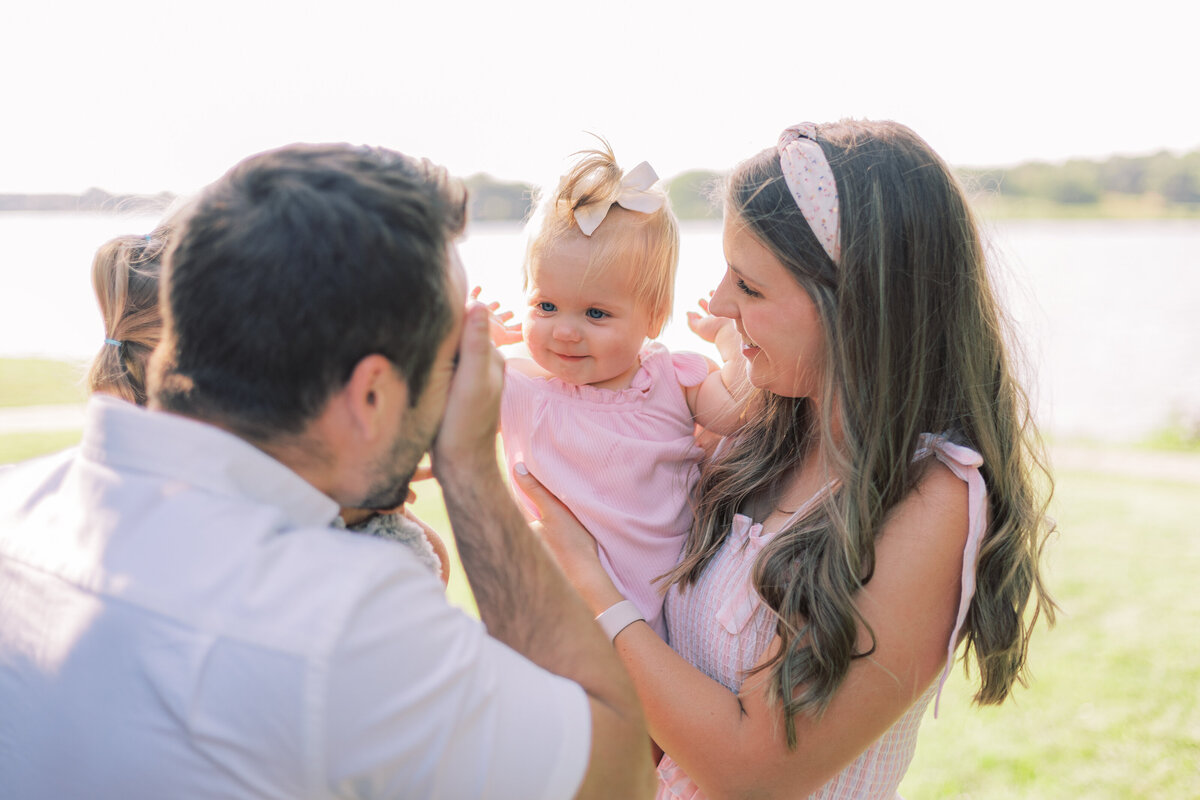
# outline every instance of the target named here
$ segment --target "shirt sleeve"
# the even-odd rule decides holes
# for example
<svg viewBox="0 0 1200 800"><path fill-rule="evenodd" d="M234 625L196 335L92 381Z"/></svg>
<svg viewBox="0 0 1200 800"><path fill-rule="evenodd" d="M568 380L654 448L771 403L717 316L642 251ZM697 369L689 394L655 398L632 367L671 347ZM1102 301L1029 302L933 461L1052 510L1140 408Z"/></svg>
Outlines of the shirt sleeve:
<svg viewBox="0 0 1200 800"><path fill-rule="evenodd" d="M542 669L486 634L484 626L447 603L439 583L411 561L368 592L350 620L329 664L326 737L328 788L340 797L473 798L570 798L580 787L590 757L591 721L587 697L579 685Z"/></svg>
<svg viewBox="0 0 1200 800"><path fill-rule="evenodd" d="M709 373L708 360L702 355L692 352L676 352L671 354L671 360L676 376L681 386L688 387L697 385L703 382Z"/></svg>

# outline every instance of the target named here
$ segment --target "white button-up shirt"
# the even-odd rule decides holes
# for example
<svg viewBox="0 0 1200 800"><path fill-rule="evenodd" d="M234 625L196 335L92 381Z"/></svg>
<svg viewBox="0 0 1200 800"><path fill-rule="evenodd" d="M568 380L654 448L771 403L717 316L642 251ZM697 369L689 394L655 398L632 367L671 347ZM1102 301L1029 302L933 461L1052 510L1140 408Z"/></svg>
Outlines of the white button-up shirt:
<svg viewBox="0 0 1200 800"><path fill-rule="evenodd" d="M590 715L579 685L546 672L488 636L482 625L446 603L442 585L403 545L330 528L338 506L299 476L238 437L195 421L97 396L90 403L80 448L0 472L0 796L19 798L363 797L448 798L570 798L582 781L590 750Z"/></svg>

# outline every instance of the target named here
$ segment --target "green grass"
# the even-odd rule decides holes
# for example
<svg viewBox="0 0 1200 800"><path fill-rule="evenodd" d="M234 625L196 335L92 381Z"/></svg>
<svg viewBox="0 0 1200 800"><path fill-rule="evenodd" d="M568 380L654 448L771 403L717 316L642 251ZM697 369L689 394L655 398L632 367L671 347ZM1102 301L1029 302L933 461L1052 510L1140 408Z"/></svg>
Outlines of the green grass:
<svg viewBox="0 0 1200 800"><path fill-rule="evenodd" d="M1200 453L1200 420L1193 420L1188 423L1178 422L1153 433L1144 444L1146 448L1154 450L1164 450L1182 452Z"/></svg>
<svg viewBox="0 0 1200 800"><path fill-rule="evenodd" d="M81 431L75 430L49 432L0 434L0 464L14 463L70 447L78 443L81 436Z"/></svg>
<svg viewBox="0 0 1200 800"><path fill-rule="evenodd" d="M1200 487L1079 472L1060 472L1054 508L1060 531L1048 548L1048 582L1062 610L1057 628L1038 632L1031 647L1032 682L1001 707L970 707L971 689L959 671L948 682L938 720L925 719L914 763L900 791L908 798L1200 798L1200 594L1194 588L1200 565Z"/></svg>
<svg viewBox="0 0 1200 800"><path fill-rule="evenodd" d="M82 403L86 397L83 381L86 371L86 364L48 359L20 358L0 358L0 407L15 407L32 405Z"/></svg>

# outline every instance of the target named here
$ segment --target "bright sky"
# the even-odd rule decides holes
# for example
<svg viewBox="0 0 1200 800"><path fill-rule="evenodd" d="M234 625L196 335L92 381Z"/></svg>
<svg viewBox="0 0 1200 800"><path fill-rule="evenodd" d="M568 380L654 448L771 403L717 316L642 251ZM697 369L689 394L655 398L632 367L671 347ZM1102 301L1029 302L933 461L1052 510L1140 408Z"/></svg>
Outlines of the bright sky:
<svg viewBox="0 0 1200 800"><path fill-rule="evenodd" d="M440 162L461 176L483 171L504 179L543 181L559 173L569 153L591 144L585 130L607 136L622 164L649 160L664 179L694 167L721 169L774 143L780 129L799 120L827 121L846 116L897 119L913 127L952 164L977 166L1200 148L1200 106L1195 101L1195 17L1179 0L1146 0L1112 7L1072 0L1009 0L1003 3L853 0L815 4L777 0L667 1L471 0L328 0L175 2L171 0L19 0L6 8L0 34L0 192L80 192L94 185L115 192L194 191L248 154L293 141L345 141L383 145Z"/></svg>

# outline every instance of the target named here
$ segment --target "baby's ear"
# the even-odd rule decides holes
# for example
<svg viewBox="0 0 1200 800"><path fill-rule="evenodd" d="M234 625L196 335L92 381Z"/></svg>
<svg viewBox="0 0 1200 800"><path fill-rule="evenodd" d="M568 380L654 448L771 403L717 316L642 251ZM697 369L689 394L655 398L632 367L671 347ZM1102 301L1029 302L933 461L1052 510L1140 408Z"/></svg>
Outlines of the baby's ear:
<svg viewBox="0 0 1200 800"><path fill-rule="evenodd" d="M646 338L651 339L657 339L665 326L667 317L667 312L659 312L661 313L651 315L647 327Z"/></svg>

